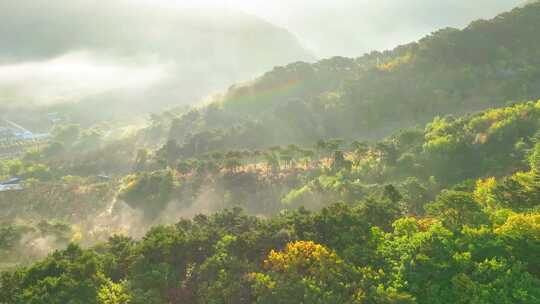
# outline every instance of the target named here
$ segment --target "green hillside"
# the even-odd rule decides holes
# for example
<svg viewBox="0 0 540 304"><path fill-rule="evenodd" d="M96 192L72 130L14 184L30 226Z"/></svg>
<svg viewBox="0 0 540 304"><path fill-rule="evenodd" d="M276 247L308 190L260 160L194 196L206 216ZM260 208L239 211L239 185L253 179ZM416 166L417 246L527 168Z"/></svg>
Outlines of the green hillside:
<svg viewBox="0 0 540 304"><path fill-rule="evenodd" d="M89 303L300 303L306 299L311 303L535 303L540 302L540 268L535 253L540 249L540 177L540 104L539 100L457 118L436 118L423 129L404 130L377 143L330 141L319 141L312 147L287 146L258 151L230 151L187 160L171 157L164 148L137 160L132 174L118 180L100 181L90 177L57 179L69 169L74 175L78 167L50 168L47 175L36 175L26 191L0 197L6 214L0 233L0 253L4 261L30 261L39 256L29 239L52 239L51 248L60 248L71 242L92 246L84 250L74 243L39 262L3 273L0 280L0 303L47 303L77 301ZM19 169L21 177L39 171L31 167L51 165L46 157L18 163L6 162L4 171ZM140 240L124 236L107 237L107 233L133 234L137 228L167 222L171 216L176 224L155 226ZM112 189L118 189L117 198L127 204L115 215L105 216ZM138 210L143 216L129 218L131 230L122 230L127 210ZM205 211L212 213L178 221L178 217ZM239 207L259 217L246 215Z"/></svg>
<svg viewBox="0 0 540 304"><path fill-rule="evenodd" d="M540 25L540 4L533 4L523 8L519 8L487 21L476 21L463 30L447 28L436 32L416 42L385 52L374 52L355 59L337 57L310 64L300 62L276 68L250 83L233 86L214 104L188 113L173 121L170 136L186 147L186 154L191 155L194 146L210 146L247 147L251 148L293 143L308 143L321 138L368 139L379 139L401 128L424 124L437 115L462 114L495 106L501 106L510 101L524 101L538 98L540 94L540 67L539 56L540 42L537 38L537 29Z"/></svg>
<svg viewBox="0 0 540 304"><path fill-rule="evenodd" d="M45 144L28 150L18 158L0 160L0 182L18 176L17 190L0 192L0 304L165 304L176 303L211 304L449 304L540 304L540 64L540 43L536 33L540 25L540 4L534 3L487 21L476 21L464 30L445 29L414 43L383 53L375 52L356 59L332 58L313 64L297 63L277 68L250 83L231 87L227 93L211 103L188 111L170 111L151 116L146 126L124 128L107 123L84 128L76 124L57 124Z"/></svg>

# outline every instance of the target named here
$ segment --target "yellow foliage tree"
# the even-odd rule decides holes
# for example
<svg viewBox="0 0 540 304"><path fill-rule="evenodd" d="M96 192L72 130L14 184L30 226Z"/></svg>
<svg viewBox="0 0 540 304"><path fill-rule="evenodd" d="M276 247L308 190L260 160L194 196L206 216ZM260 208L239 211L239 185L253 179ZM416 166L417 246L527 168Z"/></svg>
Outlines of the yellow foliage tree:
<svg viewBox="0 0 540 304"><path fill-rule="evenodd" d="M484 206L492 208L495 207L496 201L495 195L494 195L493 191L497 185L497 180L493 177L489 177L491 178L481 179L477 180L475 190L473 194L475 200Z"/></svg>

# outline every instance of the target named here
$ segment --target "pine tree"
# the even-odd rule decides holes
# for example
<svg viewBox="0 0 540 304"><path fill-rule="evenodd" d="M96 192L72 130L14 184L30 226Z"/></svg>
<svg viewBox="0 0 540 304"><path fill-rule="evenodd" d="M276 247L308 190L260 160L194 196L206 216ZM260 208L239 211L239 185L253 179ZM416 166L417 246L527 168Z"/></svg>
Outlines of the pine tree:
<svg viewBox="0 0 540 304"><path fill-rule="evenodd" d="M536 143L530 155L529 160L530 167L531 171L530 170L533 180L533 185L531 185L535 192L536 192L540 193L540 142Z"/></svg>

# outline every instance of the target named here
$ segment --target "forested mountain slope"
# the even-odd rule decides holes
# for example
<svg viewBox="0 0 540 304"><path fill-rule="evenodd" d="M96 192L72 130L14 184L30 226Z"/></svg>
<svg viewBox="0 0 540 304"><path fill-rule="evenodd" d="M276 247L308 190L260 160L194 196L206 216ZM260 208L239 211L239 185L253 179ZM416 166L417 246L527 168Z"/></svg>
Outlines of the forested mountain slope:
<svg viewBox="0 0 540 304"><path fill-rule="evenodd" d="M220 100L182 114L170 112L152 116L149 127L138 129L115 129L102 125L86 128L75 124L55 125L48 145L28 151L19 158L0 161L0 181L20 176L20 190L0 193L0 304L55 303L124 304L206 303L315 304L492 304L540 304L540 112L540 41L535 33L540 26L540 4L532 4L488 21L478 21L462 31L447 29L393 51L369 54L357 59L333 58L313 64L297 63L277 69L246 85L232 87ZM164 135L170 139L162 145Z"/></svg>
<svg viewBox="0 0 540 304"><path fill-rule="evenodd" d="M77 175L78 167L47 168L47 155L35 154L19 163L7 162L4 170L20 170L20 175L35 178L27 191L0 197L0 202L12 202L0 207L7 211L0 232L0 255L4 262L23 257L29 258L37 243L53 247L72 242L65 250L55 252L42 261L2 273L0 277L0 303L160 303L303 303L430 303L540 303L540 266L536 254L540 248L540 104L539 100L457 118L436 118L423 130L415 129L402 131L378 143L355 142L350 145L338 140L318 142L313 150L296 146L275 147L266 151L231 151L185 160L175 158L163 150L138 158L132 174L121 181L64 176L70 172ZM114 231L129 235L128 227L134 230L168 217L173 224L154 226L140 240L116 235L85 250L73 243L89 244ZM247 215L237 208L180 220L195 210L212 211L239 205L259 217ZM116 187L120 188L117 199L127 204L121 211L109 210L110 192ZM128 210L137 211L138 217L126 218Z"/></svg>
<svg viewBox="0 0 540 304"><path fill-rule="evenodd" d="M540 41L537 37L537 30L540 26L540 4L536 3L503 14L489 21L476 21L463 30L443 29L416 42L385 52L374 52L355 59L345 58L331 58L312 64L299 62L275 69L252 82L231 87L219 100L208 106L192 111L173 121L170 136L191 151L195 146L198 152L218 147L257 147L291 143L308 143L321 138L374 139L386 136L400 128L424 124L436 115L457 114L503 105L507 102L535 99L540 95Z"/></svg>
<svg viewBox="0 0 540 304"><path fill-rule="evenodd" d="M102 139L96 130L82 130L79 135L70 127L55 135L56 142L41 150L31 151L20 159L0 162L0 179L5 180L10 176L19 176L24 179L24 191L0 193L0 216L3 263L19 263L36 257L71 240L76 240L88 245L102 240L114 232L139 236L152 225L176 222L179 217L191 217L199 213L207 214L239 205L249 213L268 217L300 207L317 210L336 202L354 205L359 201L397 200L395 214L426 215L424 205L432 200L444 189L455 187L472 190L476 179L494 177L501 179L497 192L500 201L519 212L537 206L538 194L532 190L530 175L518 174L529 170L529 156L540 136L540 102L528 102L459 117L436 118L424 128L405 129L379 142L348 142L338 139L314 142L309 145L292 145L253 150L221 150L191 158L182 157L178 146L171 142L157 150L136 149L135 139L126 139L111 143Z"/></svg>

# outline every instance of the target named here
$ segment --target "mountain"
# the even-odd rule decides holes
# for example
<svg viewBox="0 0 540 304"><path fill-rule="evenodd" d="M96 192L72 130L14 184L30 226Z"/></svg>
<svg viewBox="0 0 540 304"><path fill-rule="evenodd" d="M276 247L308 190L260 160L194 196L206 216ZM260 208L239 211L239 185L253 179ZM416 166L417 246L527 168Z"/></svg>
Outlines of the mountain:
<svg viewBox="0 0 540 304"><path fill-rule="evenodd" d="M434 303L540 303L540 122L540 41L535 37L540 24L540 4L531 4L487 21L476 21L464 30L444 29L416 42L385 52L375 52L356 59L332 58L312 64L300 62L278 67L249 83L235 85L211 103L185 111L176 110L150 116L149 126L120 128L115 123L84 126L60 121L48 135L37 138L14 122L6 120L0 134L0 304L45 303L133 304L140 303L293 303L344 304L377 303L421 304ZM63 73L62 65L78 66L89 76L97 71L76 61L87 56L69 54L54 60L54 72ZM124 73L139 74L141 69L112 68L101 62L99 68L110 72L107 82ZM31 56L20 54L24 67L34 73ZM125 58L121 51L111 49L109 56ZM51 120L63 120L62 114L50 114ZM135 74L129 83L143 85ZM107 113L109 107L87 109ZM6 71L19 74L20 66ZM93 61L106 56L93 54ZM39 66L39 70L51 71L50 67Z"/></svg>
<svg viewBox="0 0 540 304"><path fill-rule="evenodd" d="M79 0L64 2L26 1L1 1L0 14L3 25L0 29L0 37L4 46L0 51L0 106L54 105L79 102L77 106L66 109L82 116L90 114L105 116L119 114L124 116L151 111L157 112L165 107L196 103L209 94L226 88L233 83L254 77L275 66L302 60L310 61L314 59L291 33L256 17L235 11L188 8L140 3L132 1L112 1L97 4L93 1Z"/></svg>
<svg viewBox="0 0 540 304"><path fill-rule="evenodd" d="M533 4L539 1L537 0L526 0L523 5L526 5Z"/></svg>
<svg viewBox="0 0 540 304"><path fill-rule="evenodd" d="M540 63L538 53L540 46L536 31L540 24L540 4L536 3L504 13L491 20L477 20L462 30L447 28L436 32L418 41L383 52L372 52L356 59L338 57L319 61L313 64L299 62L276 68L251 82L233 86L210 106L192 111L173 121L169 136L185 147L186 156L225 146L254 148L280 144L313 142L320 138L375 139L388 135L400 128L424 124L437 115L460 114L506 104L511 101L533 100L540 96Z"/></svg>
<svg viewBox="0 0 540 304"><path fill-rule="evenodd" d="M276 147L262 151L224 151L187 160L175 159L169 148L146 154L140 153L134 162L124 154L134 148L120 145L93 153L77 150L85 147L66 138L64 149L71 149L63 161L59 148L30 153L20 160L9 161L0 167L0 176L15 171L28 181L20 191L0 192L0 269L9 269L0 275L0 303L145 303L263 303L302 303L306 297L324 300L309 303L458 303L525 303L537 303L540 298L540 264L535 253L540 247L540 100L489 110L457 118L436 118L422 129L403 130L378 143L318 142L314 151L296 146ZM119 162L132 162L133 173L125 176L116 170L114 177L85 175L86 170L112 169Z"/></svg>

